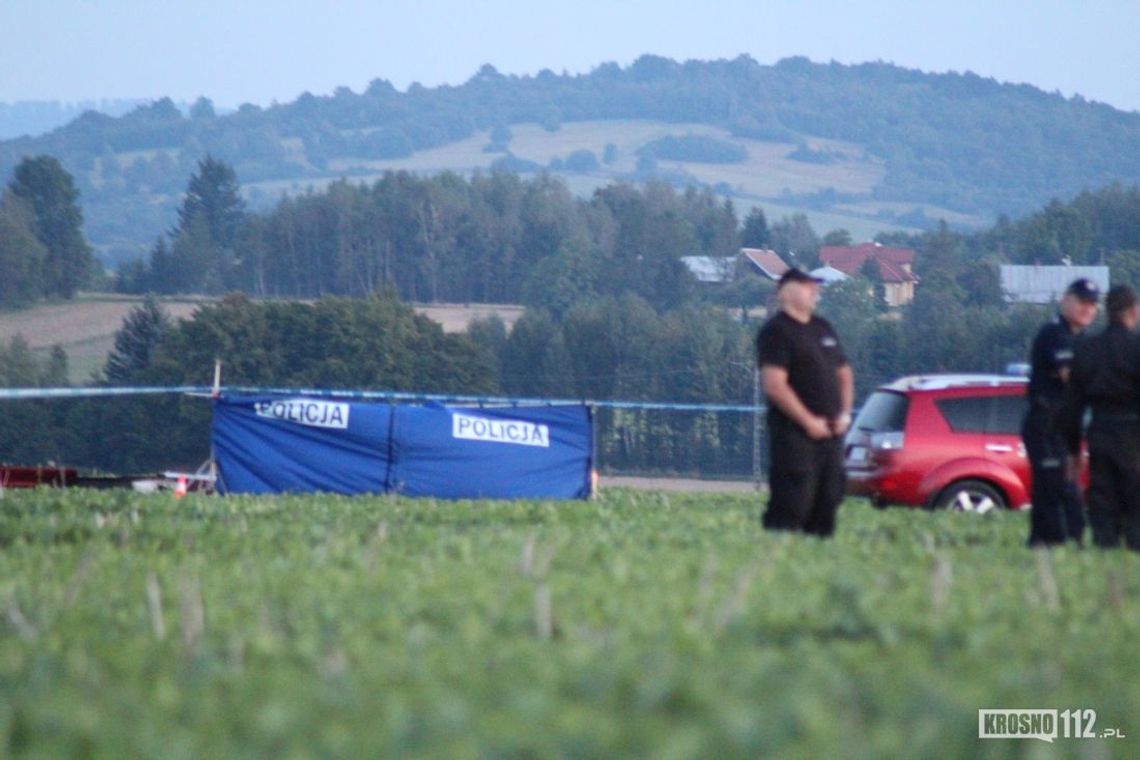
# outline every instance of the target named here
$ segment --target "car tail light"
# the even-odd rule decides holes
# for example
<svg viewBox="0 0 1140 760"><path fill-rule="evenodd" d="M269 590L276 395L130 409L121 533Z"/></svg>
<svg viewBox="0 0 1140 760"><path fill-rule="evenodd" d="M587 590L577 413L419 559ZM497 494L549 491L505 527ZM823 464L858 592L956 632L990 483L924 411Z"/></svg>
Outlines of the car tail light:
<svg viewBox="0 0 1140 760"><path fill-rule="evenodd" d="M877 433L872 433L869 438L869 447L872 452L880 452L897 450L902 448L904 443L904 434L901 432L879 432Z"/></svg>

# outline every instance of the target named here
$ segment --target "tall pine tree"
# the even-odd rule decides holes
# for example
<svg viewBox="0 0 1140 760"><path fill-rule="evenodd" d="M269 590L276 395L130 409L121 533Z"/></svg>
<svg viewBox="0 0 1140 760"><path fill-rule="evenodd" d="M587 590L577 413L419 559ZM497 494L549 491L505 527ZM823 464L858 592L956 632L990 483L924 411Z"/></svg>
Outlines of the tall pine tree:
<svg viewBox="0 0 1140 760"><path fill-rule="evenodd" d="M171 319L153 296L149 296L126 316L122 328L115 334L114 347L104 367L104 376L110 384L130 383L136 381L142 371L149 367L154 351L173 327Z"/></svg>
<svg viewBox="0 0 1140 760"><path fill-rule="evenodd" d="M219 294L237 286L238 247L245 220L245 206L235 172L229 164L208 156L198 162L198 170L189 180L185 197L178 211L179 224L172 232L171 271L178 273L178 282L156 282L164 292L203 292ZM152 262L152 268L157 269L158 262Z"/></svg>

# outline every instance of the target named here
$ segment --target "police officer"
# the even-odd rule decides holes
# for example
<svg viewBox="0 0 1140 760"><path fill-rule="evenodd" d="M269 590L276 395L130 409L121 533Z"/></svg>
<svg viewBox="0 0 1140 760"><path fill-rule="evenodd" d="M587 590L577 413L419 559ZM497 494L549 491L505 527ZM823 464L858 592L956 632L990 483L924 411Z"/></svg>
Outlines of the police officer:
<svg viewBox="0 0 1140 760"><path fill-rule="evenodd" d="M1105 302L1109 323L1102 332L1077 344L1061 419L1071 470L1078 461L1082 421L1086 409L1091 407L1092 415L1086 434L1090 461L1090 483L1086 493L1089 520L1095 545L1106 548L1119 546L1122 535L1130 549L1140 552L1140 344L1135 333L1140 314L1135 292L1129 286L1114 286L1107 294Z"/></svg>
<svg viewBox="0 0 1140 760"><path fill-rule="evenodd" d="M850 424L854 392L853 374L837 336L829 322L814 314L819 296L819 280L794 267L781 276L777 288L778 312L766 322L757 335L756 344L763 389L768 401L768 424L770 449L769 500L762 522L766 529L799 531L820 536L830 536L834 532L836 511L844 495L843 438Z"/></svg>
<svg viewBox="0 0 1140 760"><path fill-rule="evenodd" d="M1060 544L1066 540L1081 541L1085 526L1081 497L1075 479L1068 477L1065 442L1057 425L1072 362L1074 341L1095 319L1098 307L1099 291L1095 283L1082 277L1072 282L1063 295L1057 316L1040 328L1032 344L1028 390L1029 407L1022 426L1022 436L1032 473L1029 546Z"/></svg>

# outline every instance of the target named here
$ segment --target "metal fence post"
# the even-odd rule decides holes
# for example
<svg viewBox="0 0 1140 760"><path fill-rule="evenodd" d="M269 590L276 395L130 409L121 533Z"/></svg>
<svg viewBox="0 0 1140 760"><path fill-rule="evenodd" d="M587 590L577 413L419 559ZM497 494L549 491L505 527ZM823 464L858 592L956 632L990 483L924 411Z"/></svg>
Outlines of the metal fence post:
<svg viewBox="0 0 1140 760"><path fill-rule="evenodd" d="M760 400L760 369L758 365L753 368L753 467L754 487L757 492L762 491L762 468L761 445Z"/></svg>

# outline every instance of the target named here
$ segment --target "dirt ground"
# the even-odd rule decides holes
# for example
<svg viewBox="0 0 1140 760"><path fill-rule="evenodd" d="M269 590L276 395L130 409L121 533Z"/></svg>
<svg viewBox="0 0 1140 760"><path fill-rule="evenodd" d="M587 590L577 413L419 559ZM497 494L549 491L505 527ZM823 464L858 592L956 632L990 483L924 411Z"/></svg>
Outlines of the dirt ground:
<svg viewBox="0 0 1140 760"><path fill-rule="evenodd" d="M757 493L756 484L750 481L728 481L654 477L609 476L600 475L599 480L599 488L619 487L646 490L715 493Z"/></svg>
<svg viewBox="0 0 1140 760"><path fill-rule="evenodd" d="M509 331L524 311L524 307L516 305L492 304L424 304L418 303L412 305L416 312L441 324L445 332L464 332L472 321L495 315L500 317Z"/></svg>

